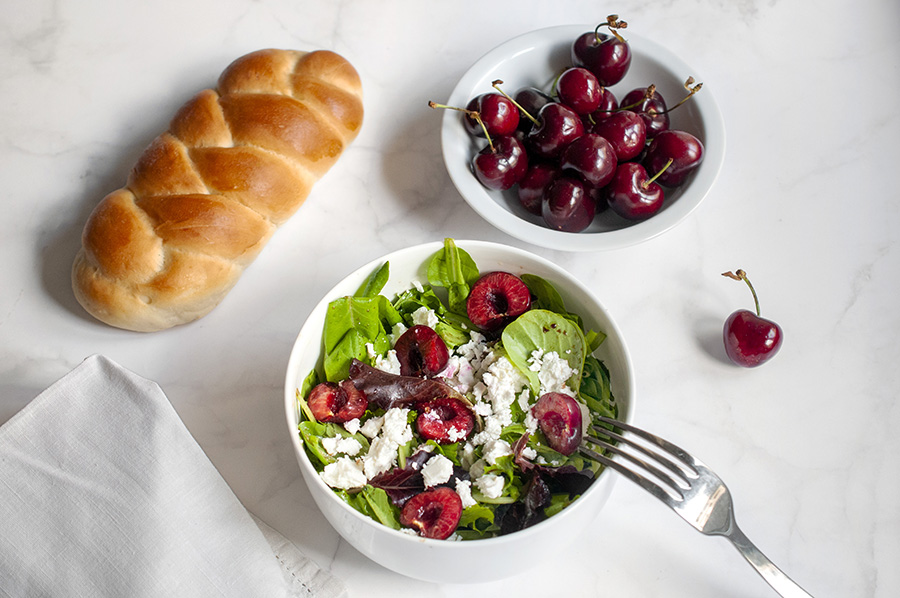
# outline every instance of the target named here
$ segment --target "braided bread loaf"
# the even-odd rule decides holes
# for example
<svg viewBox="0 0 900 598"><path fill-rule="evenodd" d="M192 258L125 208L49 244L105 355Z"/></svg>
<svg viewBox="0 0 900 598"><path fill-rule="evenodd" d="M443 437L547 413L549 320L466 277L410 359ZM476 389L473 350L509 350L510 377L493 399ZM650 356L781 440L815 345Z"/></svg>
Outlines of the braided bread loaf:
<svg viewBox="0 0 900 598"><path fill-rule="evenodd" d="M176 113L167 132L157 137L142 154L124 186L106 196L92 212L83 230L82 245L73 267L73 289L80 304L97 319L113 326L136 331L156 331L202 318L220 302L275 231L305 200L313 184L333 165L361 128L363 115L361 83L356 70L345 59L329 51L260 50L237 59L220 75L216 90L202 90Z"/></svg>

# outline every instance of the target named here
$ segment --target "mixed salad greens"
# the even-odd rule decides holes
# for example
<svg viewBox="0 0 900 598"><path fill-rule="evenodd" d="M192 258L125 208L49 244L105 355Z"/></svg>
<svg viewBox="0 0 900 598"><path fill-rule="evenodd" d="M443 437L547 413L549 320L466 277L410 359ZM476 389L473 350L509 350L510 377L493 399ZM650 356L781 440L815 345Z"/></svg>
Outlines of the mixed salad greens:
<svg viewBox="0 0 900 598"><path fill-rule="evenodd" d="M322 368L312 370L296 393L300 412L299 432L310 460L325 481L351 507L391 528L432 538L479 539L514 532L546 519L568 506L591 485L602 467L573 448L564 451L554 439L560 430L543 425L552 417L537 414L536 405L545 396L575 399L578 440L583 425L604 425L593 418L618 415L607 367L592 354L606 338L603 332L585 329L582 317L567 310L562 298L551 282L531 273L519 276L531 298L526 310L489 330L474 324L467 306L473 287L483 277L471 256L449 239L427 262L427 281L410 281L409 288L390 298L380 294L391 273L387 262L373 272L354 294L330 302L324 323ZM404 334L427 327L435 332L448 357L439 361L440 373L421 368L411 374L409 362L428 362L432 345L420 340L411 359ZM553 425L566 425L554 413Z"/></svg>

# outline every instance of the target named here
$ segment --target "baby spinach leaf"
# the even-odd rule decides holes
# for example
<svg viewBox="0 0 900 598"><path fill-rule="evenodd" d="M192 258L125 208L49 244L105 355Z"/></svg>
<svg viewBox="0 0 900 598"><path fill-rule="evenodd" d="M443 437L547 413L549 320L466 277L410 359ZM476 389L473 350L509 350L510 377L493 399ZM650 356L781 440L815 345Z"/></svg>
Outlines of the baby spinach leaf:
<svg viewBox="0 0 900 598"><path fill-rule="evenodd" d="M436 286L447 288L449 296L448 307L451 312L462 314L466 314L465 303L471 286L479 277L479 269L469 254L456 246L453 239L445 238L443 249L436 252L429 262L427 269L427 278L429 283Z"/></svg>
<svg viewBox="0 0 900 598"><path fill-rule="evenodd" d="M323 338L325 355L324 360L325 378L330 381L340 381L348 376L349 365L352 358L363 360L368 358L367 344L372 343L376 354L382 354L390 348L389 332L393 325L403 320L386 298L380 295L372 297L361 297L347 296L336 299L330 303L326 314Z"/></svg>
<svg viewBox="0 0 900 598"><path fill-rule="evenodd" d="M565 316L543 309L531 309L506 326L502 334L502 342L509 359L527 379L535 396L540 395L540 383L537 372L530 369L529 361L534 351L540 350L544 353L556 352L559 357L566 360L574 372L567 382L570 389L577 393L579 388L587 348L584 335L579 327Z"/></svg>
<svg viewBox="0 0 900 598"><path fill-rule="evenodd" d="M367 484L361 492L375 518L385 525L394 529L400 529L401 527L397 511L385 491Z"/></svg>
<svg viewBox="0 0 900 598"><path fill-rule="evenodd" d="M529 289L534 297L534 304L536 308L545 309L562 314L568 314L564 302L561 296L554 286L547 280L537 275L525 273L520 277Z"/></svg>
<svg viewBox="0 0 900 598"><path fill-rule="evenodd" d="M606 333L586 329L580 315L568 311L561 296L553 284L539 276L531 274L524 274L520 276L534 296L532 306L536 309L546 309L563 315L574 322L583 332L587 346L586 354L592 354L606 338Z"/></svg>
<svg viewBox="0 0 900 598"><path fill-rule="evenodd" d="M379 294L389 279L389 262L385 262L382 266L371 274L366 279L354 294L357 297L373 297Z"/></svg>

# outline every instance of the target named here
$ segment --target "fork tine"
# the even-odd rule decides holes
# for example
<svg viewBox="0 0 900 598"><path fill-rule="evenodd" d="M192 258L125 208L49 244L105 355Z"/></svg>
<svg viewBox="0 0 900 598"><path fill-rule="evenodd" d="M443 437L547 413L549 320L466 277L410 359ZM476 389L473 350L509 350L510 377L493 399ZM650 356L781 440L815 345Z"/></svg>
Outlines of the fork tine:
<svg viewBox="0 0 900 598"><path fill-rule="evenodd" d="M695 458L688 452L676 445L660 437L650 433L642 429L634 427L621 421L603 416L597 416L597 419L614 427L627 431L648 441L673 455L689 467L694 473L698 473L699 469L705 468L704 464ZM609 435L609 430L603 432Z"/></svg>
<svg viewBox="0 0 900 598"><path fill-rule="evenodd" d="M671 506L675 500L673 496L661 486L620 463L605 456L582 445L579 449L580 452L602 464L616 471L638 485L661 501Z"/></svg>
<svg viewBox="0 0 900 598"><path fill-rule="evenodd" d="M667 454L653 451L643 444L638 443L629 438L599 426L589 426L594 433L610 438L610 442L614 441L620 445L629 447L663 466L676 476L672 484L684 488L689 487L689 477L694 477L695 471L691 468L687 468L670 458ZM671 477L648 464L642 463L643 466L654 470L654 474L660 476ZM584 436L587 440L596 444L600 442L597 438L590 436Z"/></svg>
<svg viewBox="0 0 900 598"><path fill-rule="evenodd" d="M584 440L599 446L612 453L619 456L635 465L658 480L664 488L668 488L671 497L678 500L684 499L682 491L689 488L689 484L683 474L672 464L668 468L676 472L676 476L672 476L652 463L642 459L640 455L624 450L619 446L592 436L585 436ZM662 461L662 458L642 449L639 445L634 445L626 439L622 444L628 444L633 448L639 450L656 461Z"/></svg>

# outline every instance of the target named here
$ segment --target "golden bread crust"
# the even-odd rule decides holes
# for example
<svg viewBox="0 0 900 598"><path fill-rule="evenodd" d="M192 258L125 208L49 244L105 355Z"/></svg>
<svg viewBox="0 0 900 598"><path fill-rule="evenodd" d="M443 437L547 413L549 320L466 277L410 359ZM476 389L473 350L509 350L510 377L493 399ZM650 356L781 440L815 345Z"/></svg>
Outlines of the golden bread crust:
<svg viewBox="0 0 900 598"><path fill-rule="evenodd" d="M208 313L221 301L279 226L300 208L314 183L331 168L362 127L363 113L361 81L354 67L341 56L326 50L312 52L266 49L240 57L222 72L216 89L203 90L184 104L175 114L167 131L154 139L135 164L124 187L109 194L96 206L86 223L72 273L73 290L78 301L93 317L113 326L136 331L155 331L190 322Z"/></svg>

